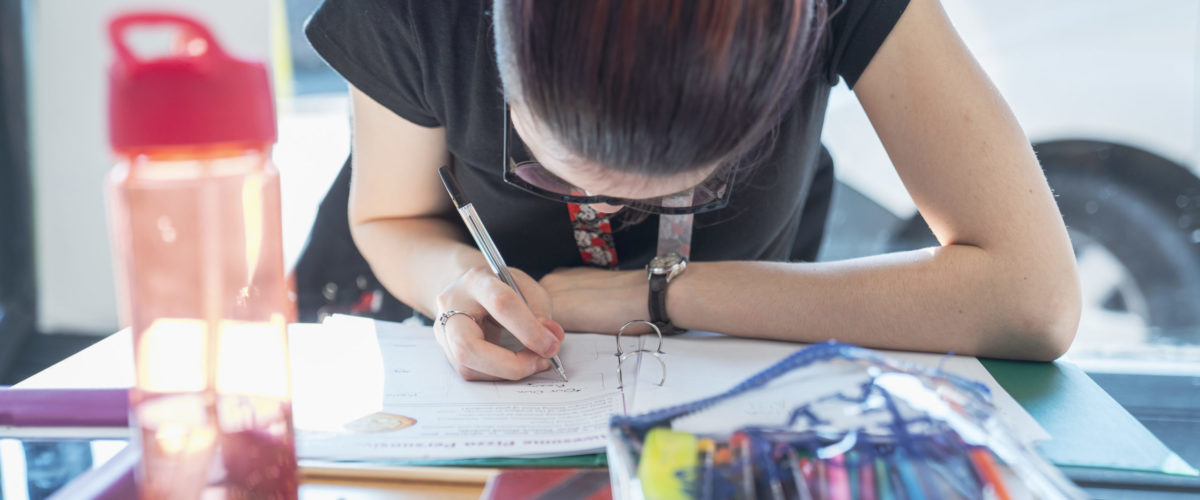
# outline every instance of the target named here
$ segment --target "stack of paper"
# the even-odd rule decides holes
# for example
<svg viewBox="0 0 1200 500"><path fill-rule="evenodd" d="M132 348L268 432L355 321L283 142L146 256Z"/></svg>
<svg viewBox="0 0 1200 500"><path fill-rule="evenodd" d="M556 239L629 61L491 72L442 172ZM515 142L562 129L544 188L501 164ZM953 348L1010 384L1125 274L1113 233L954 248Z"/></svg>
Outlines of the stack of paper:
<svg viewBox="0 0 1200 500"><path fill-rule="evenodd" d="M430 328L412 323L388 323L339 315L327 321L323 329L292 333L294 405L300 457L310 459L355 460L407 460L566 455L601 451L605 445L609 416L615 413L635 414L698 399L723 391L803 347L799 344L736 338L698 332L664 340L668 373L664 385L660 386L661 366L651 356L632 357L623 364L624 391L618 388L615 336L592 334L568 334L560 353L571 380L564 383L550 370L518 382L466 382L449 365ZM1027 442L1049 438L1043 429L997 384L974 357L888 352L899 359L932 366L987 384L1003 419ZM623 350L657 347L657 337L625 337ZM743 421L762 416L763 408L747 408Z"/></svg>

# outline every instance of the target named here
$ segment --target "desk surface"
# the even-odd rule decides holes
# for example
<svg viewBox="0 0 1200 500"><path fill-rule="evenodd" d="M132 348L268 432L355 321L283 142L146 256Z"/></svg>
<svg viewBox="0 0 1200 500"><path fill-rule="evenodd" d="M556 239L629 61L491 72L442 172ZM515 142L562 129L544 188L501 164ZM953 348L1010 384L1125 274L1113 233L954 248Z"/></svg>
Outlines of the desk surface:
<svg viewBox="0 0 1200 500"><path fill-rule="evenodd" d="M1067 471L1121 470L1142 474L1188 477L1200 475L1168 448L1076 366L1067 362L1045 363L1028 363L983 359L983 364L996 379L1051 435L1052 439L1039 446L1049 460ZM127 330L109 337L20 383L16 387L59 388L130 387L133 381L131 340ZM306 482L304 498L337 498L331 493L349 485L362 483L320 479ZM458 492L464 497L477 498L483 485L478 483L460 485ZM413 487L411 498L423 498L420 483L407 483L405 487ZM439 497L453 492L443 484L435 489ZM316 328L320 325L297 324L290 327L294 330ZM385 490L387 498L395 498L396 490Z"/></svg>

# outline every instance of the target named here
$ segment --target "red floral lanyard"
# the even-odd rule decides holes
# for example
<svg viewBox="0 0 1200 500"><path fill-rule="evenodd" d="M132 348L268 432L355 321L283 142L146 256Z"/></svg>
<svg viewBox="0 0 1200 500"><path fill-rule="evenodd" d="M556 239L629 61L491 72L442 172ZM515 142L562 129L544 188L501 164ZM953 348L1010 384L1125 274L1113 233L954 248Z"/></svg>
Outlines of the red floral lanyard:
<svg viewBox="0 0 1200 500"><path fill-rule="evenodd" d="M588 265L613 269L617 268L618 260L612 232L611 215L594 210L591 206L572 203L567 204L573 227L575 240L584 263Z"/></svg>
<svg viewBox="0 0 1200 500"><path fill-rule="evenodd" d="M575 240L584 264L616 270L618 262L612 231L611 214L600 212L587 205L568 203L568 208L573 227ZM685 215L660 215L657 254L664 255L675 252L686 258L690 258L690 243L692 234L693 214Z"/></svg>

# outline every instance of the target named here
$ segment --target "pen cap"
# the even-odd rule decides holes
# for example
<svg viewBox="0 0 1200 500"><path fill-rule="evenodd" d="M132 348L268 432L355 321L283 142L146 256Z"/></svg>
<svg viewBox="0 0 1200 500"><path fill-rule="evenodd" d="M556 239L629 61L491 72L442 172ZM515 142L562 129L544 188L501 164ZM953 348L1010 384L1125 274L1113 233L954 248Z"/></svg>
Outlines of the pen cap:
<svg viewBox="0 0 1200 500"><path fill-rule="evenodd" d="M449 166L443 166L438 169L439 175L450 197L456 208L461 208L470 203L463 190Z"/></svg>

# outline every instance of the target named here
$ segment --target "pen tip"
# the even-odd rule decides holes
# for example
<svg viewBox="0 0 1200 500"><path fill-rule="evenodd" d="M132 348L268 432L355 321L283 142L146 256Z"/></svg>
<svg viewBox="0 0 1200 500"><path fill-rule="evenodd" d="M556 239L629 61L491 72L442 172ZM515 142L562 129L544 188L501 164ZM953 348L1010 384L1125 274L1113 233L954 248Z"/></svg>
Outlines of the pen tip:
<svg viewBox="0 0 1200 500"><path fill-rule="evenodd" d="M550 362L553 367L564 381L565 382L569 382L569 381L565 372L565 369L561 361L557 355L550 358Z"/></svg>

